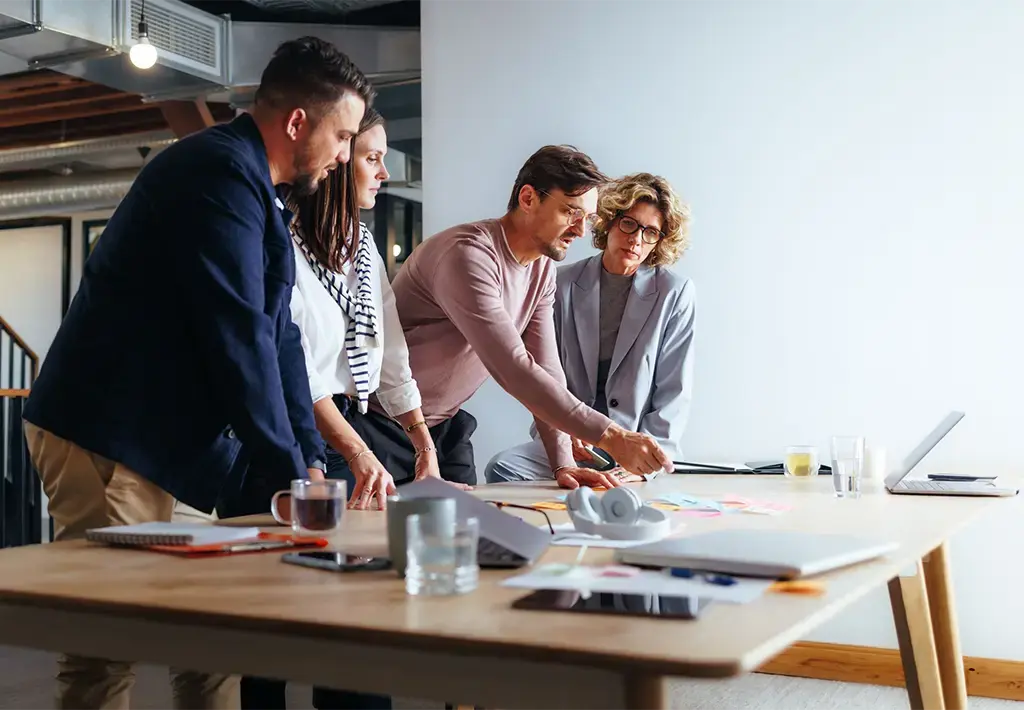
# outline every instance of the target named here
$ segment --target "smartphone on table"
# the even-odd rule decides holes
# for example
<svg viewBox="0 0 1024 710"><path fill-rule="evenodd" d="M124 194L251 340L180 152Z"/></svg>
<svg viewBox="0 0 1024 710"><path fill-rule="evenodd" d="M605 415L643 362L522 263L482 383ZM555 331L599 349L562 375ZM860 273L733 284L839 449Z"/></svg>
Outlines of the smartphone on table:
<svg viewBox="0 0 1024 710"><path fill-rule="evenodd" d="M342 552L317 550L287 553L282 556L282 562L336 572L379 571L390 569L392 563L388 558L356 555Z"/></svg>
<svg viewBox="0 0 1024 710"><path fill-rule="evenodd" d="M710 599L688 596L674 596L640 593L605 593L601 592L585 593L569 589L539 589L513 601L512 608L528 610L639 616L651 618L695 620L709 603Z"/></svg>

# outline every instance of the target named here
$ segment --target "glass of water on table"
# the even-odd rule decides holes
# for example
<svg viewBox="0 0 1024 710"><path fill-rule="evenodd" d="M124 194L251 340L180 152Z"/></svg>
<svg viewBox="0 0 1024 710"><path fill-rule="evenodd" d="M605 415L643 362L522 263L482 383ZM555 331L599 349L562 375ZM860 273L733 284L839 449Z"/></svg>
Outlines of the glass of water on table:
<svg viewBox="0 0 1024 710"><path fill-rule="evenodd" d="M842 498L859 498L861 494L861 484L864 462L864 450L865 442L863 437L853 436L834 436L831 443L832 474L835 496Z"/></svg>
<svg viewBox="0 0 1024 710"><path fill-rule="evenodd" d="M479 523L477 518L470 518L452 523L428 514L418 513L406 517L406 561L405 576L407 593L416 596L432 596L470 593L478 587L479 571L477 556L479 533Z"/></svg>

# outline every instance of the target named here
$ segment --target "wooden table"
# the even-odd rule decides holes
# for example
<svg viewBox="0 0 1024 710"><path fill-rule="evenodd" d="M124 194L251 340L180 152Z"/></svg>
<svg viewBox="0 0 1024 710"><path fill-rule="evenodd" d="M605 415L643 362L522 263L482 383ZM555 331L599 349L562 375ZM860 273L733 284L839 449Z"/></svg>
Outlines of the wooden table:
<svg viewBox="0 0 1024 710"><path fill-rule="evenodd" d="M524 611L508 606L525 591L498 586L512 571L483 571L478 591L459 597L409 597L394 572L335 574L281 563L276 552L200 561L72 541L0 551L0 644L172 665L206 671L255 674L363 691L495 707L666 708L666 677L728 677L752 671L877 587L888 584L912 708L965 708L966 690L950 580L947 539L972 519L996 506L1013 505L1014 499L893 496L877 489L854 501L833 498L830 479L797 481L777 476L712 476L665 476L637 487L645 498L676 490L707 497L731 494L792 505L791 511L775 516L734 513L715 518L685 517L686 532L738 527L872 534L900 542L898 553L826 575L827 595L815 597L770 593L748 605L711 605L696 622ZM370 554L386 551L384 515L377 512L348 512L337 542L348 550ZM551 483L478 487L478 496L512 502L548 501L560 492ZM575 558L579 548L553 547L543 561ZM590 549L585 562L611 559L610 549ZM523 516L539 524L541 515L526 511Z"/></svg>

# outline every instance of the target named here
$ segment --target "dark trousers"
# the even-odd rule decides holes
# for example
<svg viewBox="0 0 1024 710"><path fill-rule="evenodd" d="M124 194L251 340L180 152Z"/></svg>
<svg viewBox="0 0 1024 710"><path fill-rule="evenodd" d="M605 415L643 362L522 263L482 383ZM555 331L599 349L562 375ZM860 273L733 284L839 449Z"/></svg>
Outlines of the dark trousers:
<svg viewBox="0 0 1024 710"><path fill-rule="evenodd" d="M333 398L339 410L399 485L410 482L415 478L415 451L403 427L389 418L371 410L362 415L349 398L340 395ZM475 485L477 481L471 437L477 426L475 418L462 409L451 418L428 429L436 446L441 476L447 480ZM254 466L249 466L243 481L231 487L218 506L218 513L222 518L268 512L272 495L277 490L286 488L288 483L274 480ZM389 696L313 687L313 706L319 710L392 710L392 701ZM241 710L286 710L286 682L274 679L243 676L241 683ZM327 478L346 480L350 495L354 487L355 479L343 456L327 446Z"/></svg>
<svg viewBox="0 0 1024 710"><path fill-rule="evenodd" d="M334 400L340 411L385 468L393 477L397 486L412 481L415 474L415 451L403 427L392 419L371 409L362 415L351 400L339 394ZM478 484L471 438L477 427L476 419L464 410L459 410L454 416L429 428L429 432L436 448L441 477L445 480L473 485ZM350 494L355 481L343 457L328 446L328 475L333 478L343 478L348 482Z"/></svg>

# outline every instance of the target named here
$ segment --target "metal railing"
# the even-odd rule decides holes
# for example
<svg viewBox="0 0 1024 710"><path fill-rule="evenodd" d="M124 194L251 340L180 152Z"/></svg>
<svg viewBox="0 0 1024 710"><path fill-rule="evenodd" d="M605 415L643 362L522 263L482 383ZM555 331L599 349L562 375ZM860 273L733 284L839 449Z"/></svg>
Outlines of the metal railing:
<svg viewBox="0 0 1024 710"><path fill-rule="evenodd" d="M22 416L25 402L38 371L39 358L6 321L0 318L0 548L17 546L42 542L42 495L40 481L31 463L24 435Z"/></svg>

